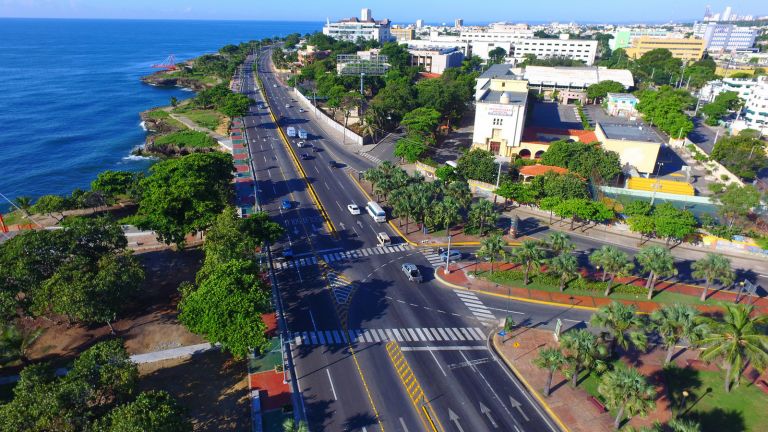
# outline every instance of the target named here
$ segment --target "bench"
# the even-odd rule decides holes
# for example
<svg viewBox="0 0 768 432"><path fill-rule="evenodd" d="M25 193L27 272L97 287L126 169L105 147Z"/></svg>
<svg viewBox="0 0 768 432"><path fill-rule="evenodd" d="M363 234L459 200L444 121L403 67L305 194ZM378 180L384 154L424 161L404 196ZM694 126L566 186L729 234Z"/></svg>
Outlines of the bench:
<svg viewBox="0 0 768 432"><path fill-rule="evenodd" d="M768 394L768 382L767 382L764 380L758 380L756 383L757 387L761 389L764 393Z"/></svg>
<svg viewBox="0 0 768 432"><path fill-rule="evenodd" d="M607 412L607 410L603 403L595 397L591 396L587 399L602 413Z"/></svg>

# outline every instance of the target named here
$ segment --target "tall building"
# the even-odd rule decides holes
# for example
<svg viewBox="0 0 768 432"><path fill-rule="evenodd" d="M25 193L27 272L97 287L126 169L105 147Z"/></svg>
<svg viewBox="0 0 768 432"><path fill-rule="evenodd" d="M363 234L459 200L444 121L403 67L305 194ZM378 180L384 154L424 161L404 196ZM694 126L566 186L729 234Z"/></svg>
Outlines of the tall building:
<svg viewBox="0 0 768 432"><path fill-rule="evenodd" d="M370 8L361 10L361 18L346 18L332 24L329 19L323 28L323 34L339 40L344 40L353 42L360 38L368 40L375 40L380 43L389 42L392 38L390 31L390 21L387 19L377 21L373 19Z"/></svg>
<svg viewBox="0 0 768 432"><path fill-rule="evenodd" d="M416 29L420 29L424 27L424 21L422 19L418 19L417 21L416 19Z"/></svg>
<svg viewBox="0 0 768 432"><path fill-rule="evenodd" d="M644 36L659 38L683 38L684 36L682 32L673 32L667 29L658 27L634 27L630 28L617 28L612 34L613 38L609 40L609 46L611 50L631 48L633 42L637 39Z"/></svg>
<svg viewBox="0 0 768 432"><path fill-rule="evenodd" d="M513 73L510 65L493 65L477 79L475 99L476 105L473 139L472 147L487 150L501 158L509 160L519 149L522 138L526 111L528 92L528 84L522 77Z"/></svg>
<svg viewBox="0 0 768 432"><path fill-rule="evenodd" d="M694 36L705 40L705 46L708 51L731 51L749 49L755 44L755 40L758 34L758 29L750 27L741 27L734 24L728 24L712 22L706 23L696 23L693 28Z"/></svg>
<svg viewBox="0 0 768 432"><path fill-rule="evenodd" d="M463 26L463 19L456 19L454 23L454 27L457 28L462 28Z"/></svg>
<svg viewBox="0 0 768 432"><path fill-rule="evenodd" d="M634 41L632 47L625 49L628 57L637 59L647 52L656 49L666 49L670 51L674 57L686 61L697 61L701 59L705 50L705 42L703 39L685 38L655 38L646 36L642 36Z"/></svg>

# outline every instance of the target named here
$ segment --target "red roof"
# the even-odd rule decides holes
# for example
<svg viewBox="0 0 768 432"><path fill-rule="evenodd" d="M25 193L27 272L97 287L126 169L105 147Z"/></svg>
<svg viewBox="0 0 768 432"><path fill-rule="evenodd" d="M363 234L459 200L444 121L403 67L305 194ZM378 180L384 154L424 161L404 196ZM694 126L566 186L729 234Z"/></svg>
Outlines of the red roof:
<svg viewBox="0 0 768 432"><path fill-rule="evenodd" d="M419 74L420 78L425 79L436 79L441 77L442 76L441 74L424 72L420 72Z"/></svg>
<svg viewBox="0 0 768 432"><path fill-rule="evenodd" d="M529 127L524 130L522 140L524 142L547 144L552 140L542 138L542 135L546 135L550 137L556 136L568 139L572 139L575 138L578 142L587 143L597 142L598 140L594 132L592 131L573 129L563 129L536 127Z"/></svg>
<svg viewBox="0 0 768 432"><path fill-rule="evenodd" d="M549 172L555 172L559 174L566 174L570 171L562 167L537 164L536 165L526 166L519 168L519 173L524 176L536 176L543 175Z"/></svg>

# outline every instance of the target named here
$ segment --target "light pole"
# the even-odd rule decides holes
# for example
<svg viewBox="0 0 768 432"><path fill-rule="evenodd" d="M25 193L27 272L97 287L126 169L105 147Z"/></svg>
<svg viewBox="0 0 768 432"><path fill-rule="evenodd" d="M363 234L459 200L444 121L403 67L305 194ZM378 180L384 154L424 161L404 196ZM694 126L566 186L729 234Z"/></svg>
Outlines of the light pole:
<svg viewBox="0 0 768 432"><path fill-rule="evenodd" d="M449 266L450 260L451 240L451 235L449 231L448 233L448 245L446 255L445 274L450 274ZM450 228L447 229L450 230Z"/></svg>
<svg viewBox="0 0 768 432"><path fill-rule="evenodd" d="M685 402L688 396L689 396L689 392L687 390L683 390L682 392L682 396L680 405L679 409L682 414L682 412L685 406Z"/></svg>

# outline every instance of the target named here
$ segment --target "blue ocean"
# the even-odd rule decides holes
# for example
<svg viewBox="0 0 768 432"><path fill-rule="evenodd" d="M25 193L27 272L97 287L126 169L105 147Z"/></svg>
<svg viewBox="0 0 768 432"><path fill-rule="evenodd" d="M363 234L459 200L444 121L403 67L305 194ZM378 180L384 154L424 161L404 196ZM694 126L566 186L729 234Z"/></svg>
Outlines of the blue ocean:
<svg viewBox="0 0 768 432"><path fill-rule="evenodd" d="M171 53L180 61L218 50L221 46L297 32L302 34L321 30L321 22L115 20L0 19L0 192L12 200L19 196L37 197L46 194L67 194L75 188L88 188L91 181L103 170L145 170L153 161L129 156L132 150L144 142L145 133L140 124L139 112L149 108L168 104L171 97L186 98L193 94L181 89L163 89L142 84L138 78L154 71L150 65L160 63ZM0 198L0 210L7 210L9 204Z"/></svg>

